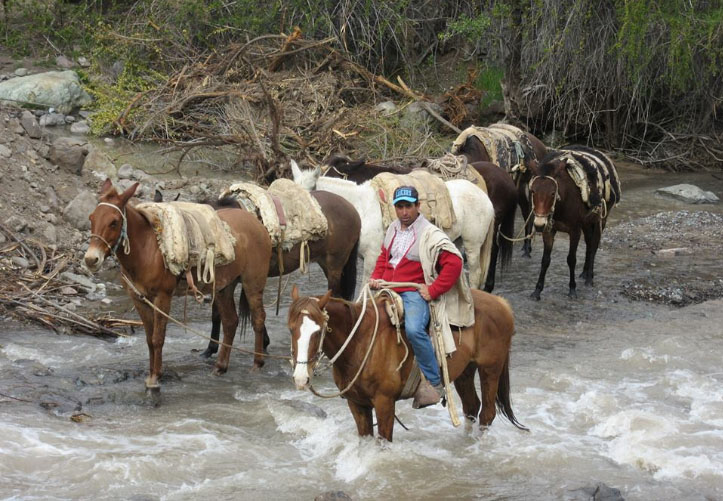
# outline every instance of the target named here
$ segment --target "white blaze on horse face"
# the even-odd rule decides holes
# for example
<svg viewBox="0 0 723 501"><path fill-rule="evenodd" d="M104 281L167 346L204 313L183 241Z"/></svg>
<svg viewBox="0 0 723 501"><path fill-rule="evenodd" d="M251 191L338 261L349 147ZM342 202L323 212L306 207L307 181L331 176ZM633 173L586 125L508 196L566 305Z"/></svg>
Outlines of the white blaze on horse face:
<svg viewBox="0 0 723 501"><path fill-rule="evenodd" d="M299 330L300 334L297 343L296 365L293 376L297 389L304 389L309 382L311 370L310 361L314 354L310 354L309 350L311 338L314 333L320 330L320 326L307 316L304 316Z"/></svg>

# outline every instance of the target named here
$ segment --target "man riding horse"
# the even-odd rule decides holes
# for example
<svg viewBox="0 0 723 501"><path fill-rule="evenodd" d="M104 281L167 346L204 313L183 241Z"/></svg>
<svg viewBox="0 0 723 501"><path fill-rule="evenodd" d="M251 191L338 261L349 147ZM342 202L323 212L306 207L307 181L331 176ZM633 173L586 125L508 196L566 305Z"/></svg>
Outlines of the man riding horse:
<svg viewBox="0 0 723 501"><path fill-rule="evenodd" d="M397 218L388 228L375 268L371 275L369 284L372 289L379 289L383 282L413 282L420 287L394 287L394 291L399 293L403 301L406 335L411 344L419 366L425 377L414 395L413 407L417 409L436 404L444 395L439 366L427 328L430 321L430 308L428 303L439 298L448 304L442 310L448 318L439 320L463 327L474 325L474 308L469 286L462 273L463 262L460 252L446 234L429 221L419 211L420 205L418 192L413 186L401 186L394 191L393 202Z"/></svg>

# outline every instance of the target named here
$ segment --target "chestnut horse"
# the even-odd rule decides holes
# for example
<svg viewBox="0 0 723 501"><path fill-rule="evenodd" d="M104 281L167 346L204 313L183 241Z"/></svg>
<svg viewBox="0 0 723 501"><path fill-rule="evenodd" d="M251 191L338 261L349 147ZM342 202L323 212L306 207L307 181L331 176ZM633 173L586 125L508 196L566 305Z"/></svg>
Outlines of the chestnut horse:
<svg viewBox="0 0 723 501"><path fill-rule="evenodd" d="M374 333L377 317L373 307L368 306L357 330L349 340L350 333L362 312L362 304L331 298L330 291L321 297L299 297L298 289L294 286L288 316L288 326L290 331L295 384L299 390L310 387L314 367L323 352L329 359L339 356L333 365L333 379L341 391L354 382L343 395L355 420L359 436L373 436L372 410L376 413L379 437L392 442L396 400L402 399L402 392L414 365L411 348L402 329L402 339L398 344L396 329L390 322L381 299L377 300L378 332ZM514 330L514 317L507 300L472 288L475 310L475 324L454 335L457 350L447 359L449 374L461 399L465 416L472 422L479 417L481 430L486 429L496 417L496 408L517 427L526 430L517 420L512 410L510 397L509 360L510 345ZM479 374L481 382L481 405L474 384L475 371Z"/></svg>
<svg viewBox="0 0 723 501"><path fill-rule="evenodd" d="M525 168L515 173L509 172L517 187L518 195L517 199L525 226L525 239L523 243L523 255L530 258L531 247L532 223L529 219L531 208L528 192L528 183L531 176L529 169L532 162L543 158L547 150L544 144L536 137L530 133L524 132L525 141L520 145L523 155L522 159L516 154L518 162L522 162ZM465 155L469 162L491 162L497 165L503 165L499 158L492 158L482 142L473 135L469 135L464 143L453 146L452 153L456 155ZM498 157L512 152L498 152ZM515 148L511 143L509 148Z"/></svg>
<svg viewBox="0 0 723 501"><path fill-rule="evenodd" d="M166 268L154 229L146 218L128 202L137 190L138 182L119 195L108 178L100 189L99 203L90 216L91 226L91 240L83 260L90 271L97 272L110 254L114 254L119 262L122 276L131 282L132 286L122 282L141 317L146 334L150 363L149 375L145 382L147 388L157 393L160 388L159 381L162 371L162 351L165 339L167 320L173 294L183 277L174 275ZM215 268L215 300L224 329L224 343L214 369L214 374L222 374L228 369L230 350L238 323L233 293L236 284L240 281L243 287L243 293L250 306L250 315L255 335L254 367L263 366L263 341L265 314L263 303L263 291L266 283L271 255L271 241L265 228L251 213L237 209L225 209L218 212L219 217L227 223L235 240L235 261ZM211 292L210 286L197 282L197 287L204 292ZM146 303L145 298L152 303L152 307ZM195 275L195 268L189 271Z"/></svg>
<svg viewBox="0 0 723 501"><path fill-rule="evenodd" d="M550 263L550 258L556 232L561 231L569 234L569 247L567 259L570 274L569 287L569 297L576 297L575 267L576 263L576 254L581 232L584 236L586 248L584 265L581 275L587 285L593 285L595 255L610 211L620 200L621 194L620 183L613 162L602 152L582 146L570 146L562 150L549 152L539 165L535 162L531 168L533 176L528 184L534 213L534 228L543 235L544 248L539 278L531 297L540 301L540 294L544 287L545 275ZM586 197L584 201L581 189L571 176L569 169L578 167L576 176L587 184Z"/></svg>
<svg viewBox="0 0 723 501"><path fill-rule="evenodd" d="M495 164L488 162L474 162L467 165L474 168L482 177L486 183L488 195L493 205L495 214L494 237L488 272L484 287L485 291L492 292L495 284L496 268L499 257L501 271L507 269L511 260L512 252L512 242L506 236L512 239L514 232L515 214L517 203L517 189L511 178ZM380 173L389 172L396 174L407 174L416 168L392 164L388 165L379 165L360 160L353 161L347 157L336 154L325 161L325 176L342 178L353 181L358 184L364 183Z"/></svg>
<svg viewBox="0 0 723 501"><path fill-rule="evenodd" d="M353 299L356 286L358 244L361 225L361 220L353 205L338 195L324 191L310 191L311 196L315 198L327 220L328 232L324 238L308 242L308 261L318 263L327 278L327 288L331 290L333 295L347 299ZM269 271L269 277L277 277L281 274L288 274L300 268L301 242L281 254L282 266L280 267L277 249L273 249ZM217 309L213 306L211 339L202 356L209 357L217 352L220 327L220 317ZM234 198L228 197L213 204L216 208L240 206ZM268 345L268 336L264 333L264 346ZM241 302L239 306L242 310L245 305ZM242 333L245 327L242 323Z"/></svg>

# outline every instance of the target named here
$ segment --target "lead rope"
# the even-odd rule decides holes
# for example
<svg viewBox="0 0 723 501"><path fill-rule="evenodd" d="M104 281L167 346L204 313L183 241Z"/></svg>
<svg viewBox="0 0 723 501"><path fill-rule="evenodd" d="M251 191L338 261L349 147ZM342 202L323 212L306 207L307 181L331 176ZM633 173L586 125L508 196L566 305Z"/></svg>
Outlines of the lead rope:
<svg viewBox="0 0 723 501"><path fill-rule="evenodd" d="M379 313L376 303L372 298L372 302L375 312L375 325L371 340L363 359L355 375L349 384L342 390L333 394L321 394L314 389L312 384L309 384L309 390L315 395L322 398L335 398L343 395L350 390L357 380L367 362L375 341L378 330L379 320ZM363 308L358 320L343 346L329 363L331 365L345 349L360 323L364 313L368 299L371 298L371 291L367 284L362 291L362 295L364 299Z"/></svg>

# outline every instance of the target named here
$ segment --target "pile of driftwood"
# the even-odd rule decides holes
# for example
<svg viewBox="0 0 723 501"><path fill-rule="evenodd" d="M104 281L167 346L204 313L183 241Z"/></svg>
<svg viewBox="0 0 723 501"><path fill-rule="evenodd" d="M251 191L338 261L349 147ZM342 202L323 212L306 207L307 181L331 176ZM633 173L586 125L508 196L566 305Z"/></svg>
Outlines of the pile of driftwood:
<svg viewBox="0 0 723 501"><path fill-rule="evenodd" d="M115 125L128 137L170 143L184 151L179 163L190 149L200 146L232 146L237 151L238 165L257 173L259 179L267 180L284 176L289 157L314 163L334 152L354 150L347 141L360 133L362 119L350 107L363 103L371 103L382 91L417 102L451 131L459 132L457 126L441 116L446 115L457 125L465 119L466 104L482 97L470 84L459 86L436 100L444 111L440 114L431 107L432 99L407 87L401 79L394 83L363 68L332 47L332 39L307 41L298 29L290 35L265 35L241 44L237 44L187 64L162 86L137 95L118 118Z"/></svg>
<svg viewBox="0 0 723 501"><path fill-rule="evenodd" d="M83 297L85 292L79 284L63 277L63 272L69 271L71 257L48 248L36 239L19 237L0 222L0 231L6 238L6 242L0 245L0 316L10 317L23 321L30 321L59 332L67 332L97 335L124 336L127 329L141 324L137 321L132 321L114 318L108 315L86 316L75 311L77 299Z"/></svg>

